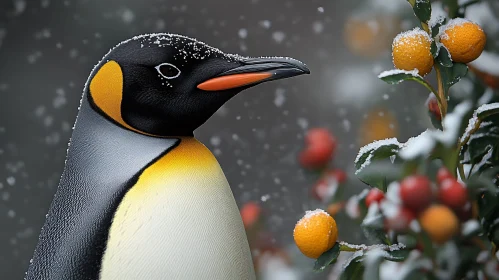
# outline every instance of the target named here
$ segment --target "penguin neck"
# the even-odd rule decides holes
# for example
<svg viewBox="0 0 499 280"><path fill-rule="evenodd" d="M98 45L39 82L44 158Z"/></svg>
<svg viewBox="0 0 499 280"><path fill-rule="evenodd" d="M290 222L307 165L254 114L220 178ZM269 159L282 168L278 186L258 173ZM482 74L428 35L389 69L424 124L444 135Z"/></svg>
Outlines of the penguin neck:
<svg viewBox="0 0 499 280"><path fill-rule="evenodd" d="M98 107L95 104L90 97L85 97L90 95L87 92L83 98L80 109L79 115L84 115L84 117L89 114L97 115L101 118L107 121L108 125L112 126L116 126L121 128L126 131L130 131L135 133L139 135L143 135L152 138L174 139L185 138L193 138L194 136L193 130L189 132L175 133L170 133L167 135L158 135L152 134L142 131L127 124L126 126L110 117L103 111Z"/></svg>
<svg viewBox="0 0 499 280"><path fill-rule="evenodd" d="M146 119L145 120L143 116L139 116L130 112L125 116L119 116L117 120L109 116L109 115L96 105L87 89L83 98L82 106L87 105L91 107L95 112L115 125L120 127L126 130L128 130L144 135L152 137L161 138L195 137L193 131L186 129L179 129L179 127L173 128L176 126L166 123L166 127L170 127L170 129L165 129L167 133L161 134L157 134L148 132L137 128L126 121L128 118L135 123L141 124L146 127L152 125L150 119ZM165 121L162 121L162 125L165 126ZM163 131L164 129L160 130Z"/></svg>

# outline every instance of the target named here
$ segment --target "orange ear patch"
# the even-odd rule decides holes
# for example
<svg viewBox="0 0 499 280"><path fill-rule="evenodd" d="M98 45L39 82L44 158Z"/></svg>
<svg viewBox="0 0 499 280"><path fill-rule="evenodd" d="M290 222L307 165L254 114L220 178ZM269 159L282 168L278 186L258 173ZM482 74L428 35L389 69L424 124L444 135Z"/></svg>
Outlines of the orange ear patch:
<svg viewBox="0 0 499 280"><path fill-rule="evenodd" d="M123 92L123 77L121 68L117 62L113 61L109 61L101 67L91 81L89 89L93 101L103 112L114 120L125 126L127 124L122 120L121 107Z"/></svg>
<svg viewBox="0 0 499 280"><path fill-rule="evenodd" d="M100 109L108 116L126 128L139 133L154 136L148 133L143 132L132 127L123 120L121 112L121 107L123 96L123 74L120 65L116 62L111 60L102 66L101 67L91 81L89 87L90 94L95 105Z"/></svg>
<svg viewBox="0 0 499 280"><path fill-rule="evenodd" d="M197 88L207 91L219 91L224 90L231 89L259 82L267 79L273 75L270 73L244 73L240 74L236 74L218 77L208 80L198 85Z"/></svg>

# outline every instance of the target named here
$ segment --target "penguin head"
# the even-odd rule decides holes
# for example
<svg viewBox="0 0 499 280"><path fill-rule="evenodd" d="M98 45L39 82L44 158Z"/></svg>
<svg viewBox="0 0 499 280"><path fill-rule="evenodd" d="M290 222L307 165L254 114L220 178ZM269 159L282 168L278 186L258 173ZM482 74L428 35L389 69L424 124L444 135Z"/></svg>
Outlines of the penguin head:
<svg viewBox="0 0 499 280"><path fill-rule="evenodd" d="M194 130L204 123L226 102L242 90L263 82L311 73L303 63L291 58L249 58L224 53L217 49L185 36L170 34L149 34L135 37L121 43L109 52L95 68L89 78L86 89L87 96L93 108L112 121L128 129L144 134L156 136L192 136Z"/></svg>

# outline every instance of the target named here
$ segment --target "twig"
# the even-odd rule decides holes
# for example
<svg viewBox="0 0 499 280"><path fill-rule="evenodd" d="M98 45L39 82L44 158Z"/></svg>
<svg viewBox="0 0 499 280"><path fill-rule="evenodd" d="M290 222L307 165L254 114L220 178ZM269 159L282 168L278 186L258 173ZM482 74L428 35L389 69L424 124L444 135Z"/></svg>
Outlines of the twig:
<svg viewBox="0 0 499 280"><path fill-rule="evenodd" d="M442 78L440 70L438 67L435 67L435 70L437 75L438 91L437 93L442 104L438 107L441 109L441 119L443 120L447 112L447 99L446 99L444 91Z"/></svg>
<svg viewBox="0 0 499 280"><path fill-rule="evenodd" d="M457 165L460 177L462 178L460 179L464 181L466 177L465 176L464 168L462 164L459 162L458 161L458 165Z"/></svg>

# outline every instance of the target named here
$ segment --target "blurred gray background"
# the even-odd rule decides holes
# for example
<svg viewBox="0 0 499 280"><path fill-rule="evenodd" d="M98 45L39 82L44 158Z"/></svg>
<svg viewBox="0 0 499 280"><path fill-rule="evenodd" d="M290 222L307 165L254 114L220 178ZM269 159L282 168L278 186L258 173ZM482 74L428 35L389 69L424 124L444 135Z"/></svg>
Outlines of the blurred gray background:
<svg viewBox="0 0 499 280"><path fill-rule="evenodd" d="M65 153L84 84L92 68L110 48L126 38L143 33L162 32L177 33L193 37L225 51L250 56L290 56L305 62L311 69L312 75L264 84L248 90L234 98L196 132L196 136L214 152L226 174L239 205L251 200L259 201L266 214L266 227L273 233L276 244L292 247L292 228L305 211L321 205L310 198L310 188L318 177L302 170L296 159L303 143L302 137L310 127L326 127L335 135L339 143L333 165L350 173L347 194L357 193L363 186L352 176L353 160L363 140L361 129L369 129L370 110L380 108L394 117L386 122L403 141L428 126L424 108L427 93L421 90L391 87L376 79L378 72L392 68L387 45L386 51L374 58L354 54L345 43L345 24L353 14L361 14L370 9L363 1L287 0L217 0L205 1L183 0L128 0L120 1L74 0L61 1L49 0L1 0L0 5L0 279L21 279L27 267L64 165ZM349 242L361 237L357 227L340 215L340 238ZM312 262L298 255L297 260L310 270ZM397 9L410 14L410 7L402 0L402 6Z"/></svg>

